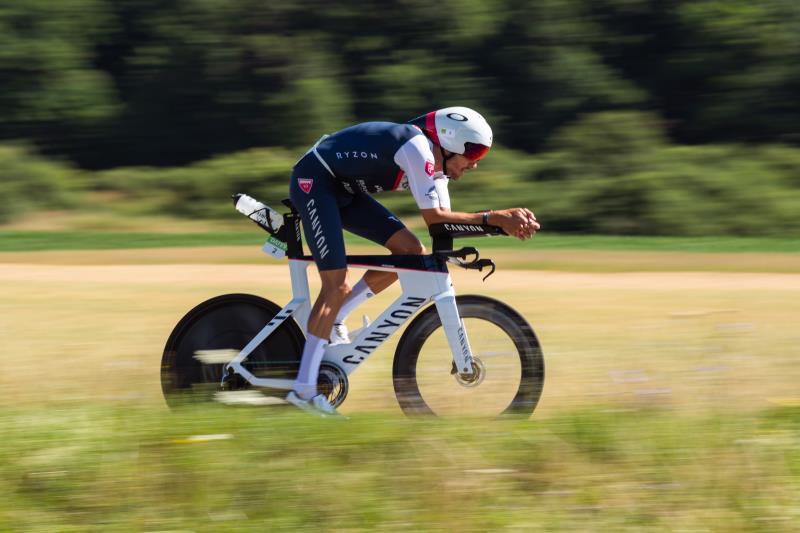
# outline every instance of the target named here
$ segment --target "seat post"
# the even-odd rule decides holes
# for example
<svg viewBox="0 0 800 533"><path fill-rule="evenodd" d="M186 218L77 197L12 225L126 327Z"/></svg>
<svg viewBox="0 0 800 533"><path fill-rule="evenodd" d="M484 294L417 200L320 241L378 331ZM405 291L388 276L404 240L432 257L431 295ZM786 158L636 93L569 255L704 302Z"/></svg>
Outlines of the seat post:
<svg viewBox="0 0 800 533"><path fill-rule="evenodd" d="M284 228L286 231L285 240L287 244L287 257L291 259L297 259L304 255L302 242L301 223L301 218L291 199L287 198L282 200L283 205L289 208L291 212L283 214L284 220Z"/></svg>
<svg viewBox="0 0 800 533"><path fill-rule="evenodd" d="M283 215L284 219L284 228L286 232L287 253L287 257L291 259L296 259L304 256L302 240L300 216L294 213L286 213Z"/></svg>

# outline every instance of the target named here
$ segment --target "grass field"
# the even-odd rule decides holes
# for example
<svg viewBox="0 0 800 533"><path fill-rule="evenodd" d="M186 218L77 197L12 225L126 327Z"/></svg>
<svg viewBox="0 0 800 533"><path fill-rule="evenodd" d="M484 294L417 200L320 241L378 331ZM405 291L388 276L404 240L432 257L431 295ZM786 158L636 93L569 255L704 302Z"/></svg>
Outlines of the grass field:
<svg viewBox="0 0 800 533"><path fill-rule="evenodd" d="M3 412L4 437L0 443L0 528L4 531L201 531L205 532L272 531L721 531L796 532L800 433L796 408L775 408L754 416L725 412L683 419L662 408L611 409L595 407L528 422L410 420L383 413L361 413L346 422L312 419L282 409L223 408L215 406L169 414L135 405L99 405L93 404L38 411L14 410Z"/></svg>
<svg viewBox="0 0 800 533"><path fill-rule="evenodd" d="M253 292L282 303L290 296L286 268L263 258L257 247L11 252L0 253L0 425L0 531L177 531L352 530L693 531L795 531L800 515L800 371L797 366L800 277L794 253L640 251L524 250L491 250L500 270L483 284L476 272L453 271L458 293L485 293L513 305L532 323L544 347L548 376L539 408L530 421L406 420L399 412L391 388L391 361L397 335L352 376L352 390L342 409L350 421L312 420L284 410L210 407L169 413L160 397L159 364L163 344L176 321L197 302L222 293ZM387 294L368 301L362 311L374 317L393 295Z"/></svg>

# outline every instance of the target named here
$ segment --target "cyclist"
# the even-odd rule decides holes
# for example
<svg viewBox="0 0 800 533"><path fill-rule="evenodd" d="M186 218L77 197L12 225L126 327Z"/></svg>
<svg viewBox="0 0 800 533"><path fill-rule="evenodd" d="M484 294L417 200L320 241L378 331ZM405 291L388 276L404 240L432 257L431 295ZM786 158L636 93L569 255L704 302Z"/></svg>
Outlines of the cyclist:
<svg viewBox="0 0 800 533"><path fill-rule="evenodd" d="M369 271L352 287L348 282L342 228L382 245L395 254L425 254L425 247L402 222L370 195L378 192L410 189L426 224L442 223L485 224L500 226L505 232L522 240L530 238L540 227L533 213L525 207L475 213L450 211L448 179L458 180L468 171L475 169L492 145L492 130L484 118L474 110L464 107L448 107L422 115L405 124L382 122L362 123L322 137L295 165L290 179L290 197L301 216L305 236L320 274L322 287L309 317L308 334L293 391L288 394L286 401L302 409L335 415L335 410L317 390L317 378L325 347L328 343L349 342L344 322L348 314L367 299L392 284L398 277L393 272Z"/></svg>

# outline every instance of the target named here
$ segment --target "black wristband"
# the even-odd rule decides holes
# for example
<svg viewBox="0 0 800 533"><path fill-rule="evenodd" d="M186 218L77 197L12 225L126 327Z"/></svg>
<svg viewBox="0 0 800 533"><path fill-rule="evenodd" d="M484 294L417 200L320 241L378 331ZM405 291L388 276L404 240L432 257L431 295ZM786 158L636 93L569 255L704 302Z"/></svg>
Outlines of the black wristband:
<svg viewBox="0 0 800 533"><path fill-rule="evenodd" d="M489 225L489 217L490 211L489 213L488 211L483 213L483 217L482 222L483 225Z"/></svg>

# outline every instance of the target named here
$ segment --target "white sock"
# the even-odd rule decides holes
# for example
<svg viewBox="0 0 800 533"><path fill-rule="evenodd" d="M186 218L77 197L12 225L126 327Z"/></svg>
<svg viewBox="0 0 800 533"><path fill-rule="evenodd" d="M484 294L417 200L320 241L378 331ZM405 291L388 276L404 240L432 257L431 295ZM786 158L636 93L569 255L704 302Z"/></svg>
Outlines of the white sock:
<svg viewBox="0 0 800 533"><path fill-rule="evenodd" d="M313 335L308 334L302 355L300 367L293 388L299 397L303 399L309 399L317 395L317 383L320 366L328 340L319 338Z"/></svg>
<svg viewBox="0 0 800 533"><path fill-rule="evenodd" d="M362 277L353 288L347 299L342 305L336 317L335 323L339 324L343 324L349 314L370 297L374 296L374 292L368 286L363 277Z"/></svg>

